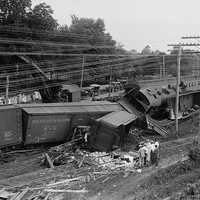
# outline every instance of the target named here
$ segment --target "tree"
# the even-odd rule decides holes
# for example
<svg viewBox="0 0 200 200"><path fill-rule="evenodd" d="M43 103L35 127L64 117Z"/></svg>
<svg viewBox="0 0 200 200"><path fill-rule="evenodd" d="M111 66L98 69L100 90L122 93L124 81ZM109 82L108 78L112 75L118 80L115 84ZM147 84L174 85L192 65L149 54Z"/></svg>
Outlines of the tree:
<svg viewBox="0 0 200 200"><path fill-rule="evenodd" d="M112 38L110 34L106 32L105 27L104 21L101 19L97 19L97 20L90 18L78 18L77 16L73 15L72 16L72 23L69 28L69 30L71 33L75 33L80 35L87 36L87 40L89 44L96 45L101 44L115 46L116 43Z"/></svg>
<svg viewBox="0 0 200 200"><path fill-rule="evenodd" d="M53 11L51 7L45 3L40 3L40 4L35 6L32 11L32 12L29 13L27 21L29 27L31 28L45 30L54 30L56 29L58 25L57 21L53 18Z"/></svg>
<svg viewBox="0 0 200 200"><path fill-rule="evenodd" d="M141 54L146 55L151 55L152 53L151 47L148 45L142 50Z"/></svg>
<svg viewBox="0 0 200 200"><path fill-rule="evenodd" d="M62 33L66 33L69 32L69 29L67 25L62 25L58 27L58 31Z"/></svg>
<svg viewBox="0 0 200 200"><path fill-rule="evenodd" d="M0 24L8 25L9 24L18 23L22 23L27 16L27 14L31 9L31 0L1 0L0 3Z"/></svg>
<svg viewBox="0 0 200 200"><path fill-rule="evenodd" d="M129 52L125 49L123 44L119 43L117 43L116 46L116 53L121 54L129 54Z"/></svg>
<svg viewBox="0 0 200 200"><path fill-rule="evenodd" d="M31 0L0 0L0 24L4 25L17 24L22 24L30 28L45 30L55 30L58 26L57 22L53 17L53 11L51 7L45 3L41 3L37 5L32 9L31 8L31 4L32 6Z"/></svg>

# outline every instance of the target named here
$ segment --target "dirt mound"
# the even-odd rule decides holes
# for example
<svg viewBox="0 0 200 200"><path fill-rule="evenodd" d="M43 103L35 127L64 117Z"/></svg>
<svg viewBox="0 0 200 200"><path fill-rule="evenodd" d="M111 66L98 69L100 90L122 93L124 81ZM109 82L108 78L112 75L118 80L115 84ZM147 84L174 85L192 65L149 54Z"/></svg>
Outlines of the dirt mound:
<svg viewBox="0 0 200 200"><path fill-rule="evenodd" d="M158 199L162 199L166 197L170 196L176 192L180 191L183 187L184 189L186 185L191 182L197 181L200 177L199 172L200 174L200 169L198 164L189 160L182 162L178 162L178 163L167 168L158 170L158 171L147 178L142 182L138 188L134 193L135 199L151 200Z"/></svg>

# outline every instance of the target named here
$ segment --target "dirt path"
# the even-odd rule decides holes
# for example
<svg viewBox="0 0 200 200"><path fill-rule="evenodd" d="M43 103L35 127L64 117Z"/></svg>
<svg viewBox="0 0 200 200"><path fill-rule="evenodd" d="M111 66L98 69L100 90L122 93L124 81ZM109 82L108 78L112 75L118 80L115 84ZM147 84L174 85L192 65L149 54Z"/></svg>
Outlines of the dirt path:
<svg viewBox="0 0 200 200"><path fill-rule="evenodd" d="M162 144L161 153L161 159L158 168L152 167L147 168L143 170L141 174L137 173L131 174L124 178L122 174L117 177L114 178L102 187L99 188L99 190L93 186L90 190L96 190L96 194L87 198L90 200L122 200L120 199L127 200L133 200L134 198L133 192L139 187L141 183L144 183L146 179L157 173L157 172L161 170L177 164L178 162L182 162L188 159L187 153L188 149L191 145L193 141L193 137L189 136L189 137L178 139L174 141L165 142Z"/></svg>
<svg viewBox="0 0 200 200"><path fill-rule="evenodd" d="M154 174L155 174L160 170L174 165L181 161L181 162L187 160L188 158L189 157L177 155L170 158L162 160L158 168L152 167L149 168L144 170L141 174L131 174L130 173L128 177L123 178L123 176L119 177L118 176L118 181L115 181L113 185L111 186L104 185L104 188L108 188L106 190L104 189L93 196L88 198L88 200L120 200L124 199L129 200L133 200L133 196L132 194L135 189L140 185L140 183Z"/></svg>

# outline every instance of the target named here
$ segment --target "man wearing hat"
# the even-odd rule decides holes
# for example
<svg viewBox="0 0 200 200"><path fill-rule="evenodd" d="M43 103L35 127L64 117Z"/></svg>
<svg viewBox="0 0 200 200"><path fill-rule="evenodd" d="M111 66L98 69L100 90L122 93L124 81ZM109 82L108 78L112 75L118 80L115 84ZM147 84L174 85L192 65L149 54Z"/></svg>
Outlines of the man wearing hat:
<svg viewBox="0 0 200 200"><path fill-rule="evenodd" d="M159 158L160 157L159 154L159 142L156 141L155 144L154 157L155 155L155 166L157 167L158 166Z"/></svg>

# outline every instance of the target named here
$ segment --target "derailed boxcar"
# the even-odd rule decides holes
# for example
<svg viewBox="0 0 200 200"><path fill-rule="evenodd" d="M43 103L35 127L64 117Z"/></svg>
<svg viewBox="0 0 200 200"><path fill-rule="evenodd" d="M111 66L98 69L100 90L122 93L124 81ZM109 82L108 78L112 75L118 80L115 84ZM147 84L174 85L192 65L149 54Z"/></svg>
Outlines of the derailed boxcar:
<svg viewBox="0 0 200 200"><path fill-rule="evenodd" d="M12 105L8 106L0 106L0 148L17 145L21 143L22 143L22 114L21 109L16 107Z"/></svg>
<svg viewBox="0 0 200 200"><path fill-rule="evenodd" d="M23 110L23 123L24 129L23 127L24 143L27 144L35 144L53 142L61 142L70 139L74 128L79 125L88 125L91 118L96 119L108 113L115 111L122 110L122 108L119 104L106 102L96 102L92 103L88 102L86 103L73 103L51 104L25 105L20 105Z"/></svg>
<svg viewBox="0 0 200 200"><path fill-rule="evenodd" d="M114 146L119 146L124 143L125 139L127 136L130 128L133 124L136 125L137 119L138 119L136 115L129 113L126 111L117 111L108 114L94 121L92 130L92 134L90 142L92 147L97 150L102 151L110 151L112 150Z"/></svg>

